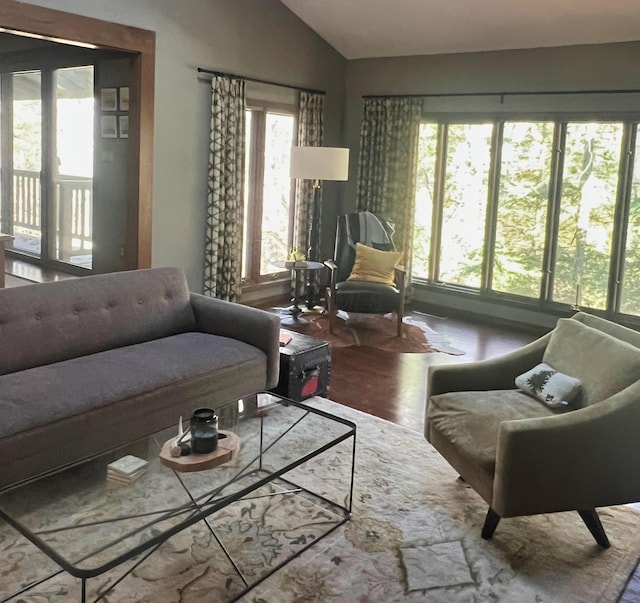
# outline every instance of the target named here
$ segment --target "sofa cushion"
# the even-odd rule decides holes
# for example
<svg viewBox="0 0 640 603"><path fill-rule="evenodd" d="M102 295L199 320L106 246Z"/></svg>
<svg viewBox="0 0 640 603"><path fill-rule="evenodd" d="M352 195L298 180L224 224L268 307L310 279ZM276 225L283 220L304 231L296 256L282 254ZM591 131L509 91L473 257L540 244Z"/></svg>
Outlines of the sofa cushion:
<svg viewBox="0 0 640 603"><path fill-rule="evenodd" d="M208 334L192 332L107 351L0 377L0 413L4 420L0 424L0 439L26 430L64 420L68 417L89 412L122 400L178 382L184 381L209 373L226 369L240 369L241 375L258 363L266 364L264 353L240 341ZM222 371L218 380L222 383L224 377ZM167 404L172 405L174 400L168 400ZM215 406L216 400L211 400L211 405Z"/></svg>
<svg viewBox="0 0 640 603"><path fill-rule="evenodd" d="M217 408L263 387L266 379L266 354L251 345L229 338L192 332L103 352L0 377L0 456L5 460L0 475L0 487L113 447L125 444L175 424L180 415L187 417L196 406L208 405Z"/></svg>
<svg viewBox="0 0 640 603"><path fill-rule="evenodd" d="M195 329L195 319L184 272L177 268L158 268L90 276L63 281L0 290L0 375L15 372L115 348L160 338Z"/></svg>
<svg viewBox="0 0 640 603"><path fill-rule="evenodd" d="M551 365L557 370L580 380L583 387L575 406L585 406L602 401L637 381L640 376L640 350L633 345L585 324L580 321L571 319L559 319L556 327L553 331L543 356L543 362Z"/></svg>

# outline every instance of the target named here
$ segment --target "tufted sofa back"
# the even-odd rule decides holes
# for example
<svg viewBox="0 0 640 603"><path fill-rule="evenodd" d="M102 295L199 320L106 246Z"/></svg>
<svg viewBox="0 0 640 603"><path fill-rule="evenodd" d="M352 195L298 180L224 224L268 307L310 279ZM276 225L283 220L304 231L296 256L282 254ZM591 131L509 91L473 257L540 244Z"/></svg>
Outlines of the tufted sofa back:
<svg viewBox="0 0 640 603"><path fill-rule="evenodd" d="M57 282L24 286L0 290L0 374L6 374L89 354L194 330L195 320L185 275L179 268L156 268L84 277Z"/></svg>

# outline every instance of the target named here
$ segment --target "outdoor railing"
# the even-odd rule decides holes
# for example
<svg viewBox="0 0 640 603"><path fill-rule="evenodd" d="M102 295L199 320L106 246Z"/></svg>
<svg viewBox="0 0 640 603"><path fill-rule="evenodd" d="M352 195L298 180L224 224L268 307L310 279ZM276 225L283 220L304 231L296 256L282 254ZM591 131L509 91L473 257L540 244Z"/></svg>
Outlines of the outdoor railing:
<svg viewBox="0 0 640 603"><path fill-rule="evenodd" d="M55 181L55 201L53 205L56 247L57 259L68 262L73 255L91 253L92 244L92 199L93 183L92 179L67 175L59 175ZM39 240L42 233L40 179L39 171L13 170L13 232Z"/></svg>

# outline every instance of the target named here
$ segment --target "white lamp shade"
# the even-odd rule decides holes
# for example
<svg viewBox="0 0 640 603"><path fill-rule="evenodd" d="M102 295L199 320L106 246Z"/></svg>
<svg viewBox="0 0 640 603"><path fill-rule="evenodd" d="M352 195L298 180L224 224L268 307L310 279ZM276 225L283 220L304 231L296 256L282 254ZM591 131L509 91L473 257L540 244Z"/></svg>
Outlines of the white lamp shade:
<svg viewBox="0 0 640 603"><path fill-rule="evenodd" d="M293 147L291 150L290 177L300 179L344 181L348 180L349 148L327 147Z"/></svg>

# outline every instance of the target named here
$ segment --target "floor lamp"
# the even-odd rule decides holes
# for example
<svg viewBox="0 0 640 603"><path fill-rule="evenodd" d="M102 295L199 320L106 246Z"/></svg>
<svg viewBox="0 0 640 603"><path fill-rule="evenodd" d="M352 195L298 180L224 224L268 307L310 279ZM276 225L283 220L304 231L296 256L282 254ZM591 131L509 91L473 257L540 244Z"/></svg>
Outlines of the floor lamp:
<svg viewBox="0 0 640 603"><path fill-rule="evenodd" d="M334 181L346 181L348 177L349 149L334 147L293 147L291 153L290 174L291 178L312 180L314 191L309 237L309 246L306 260L315 261L320 261L320 200L321 182L325 180ZM314 307L319 300L317 271L308 271L307 288L307 307Z"/></svg>

